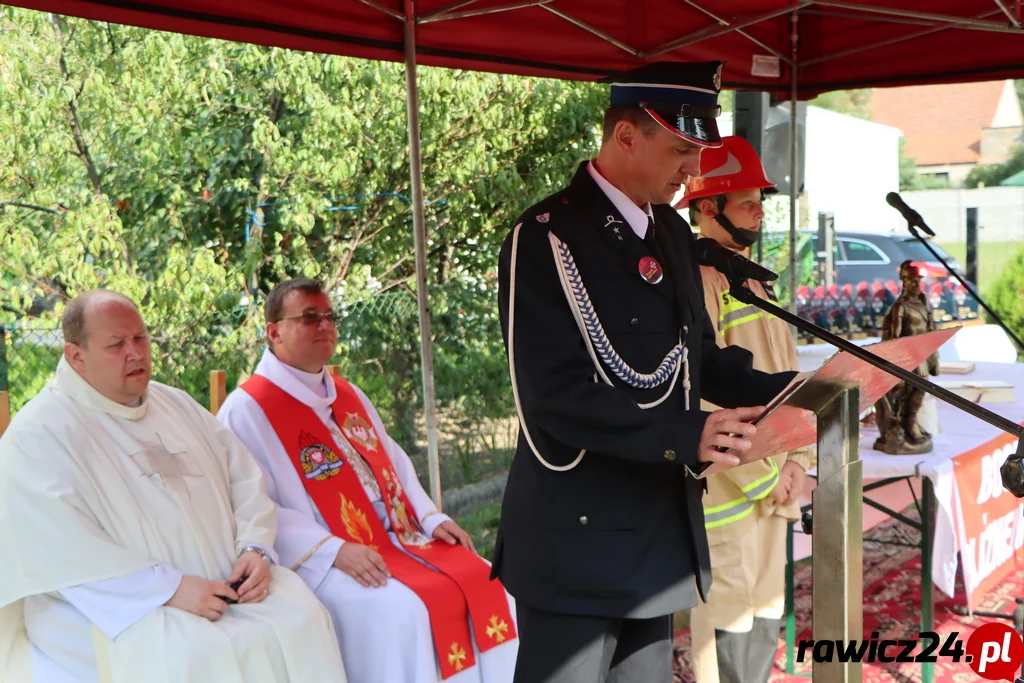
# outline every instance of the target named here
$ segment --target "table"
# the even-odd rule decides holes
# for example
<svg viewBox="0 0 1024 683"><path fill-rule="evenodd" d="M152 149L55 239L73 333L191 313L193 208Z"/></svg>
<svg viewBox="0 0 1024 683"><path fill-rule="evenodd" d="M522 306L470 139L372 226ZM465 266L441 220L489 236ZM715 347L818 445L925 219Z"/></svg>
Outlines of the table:
<svg viewBox="0 0 1024 683"><path fill-rule="evenodd" d="M951 597L954 593L956 575L959 565L955 521L959 503L955 498L956 488L953 467L954 458L1000 435L1002 430L940 401L935 405L940 431L933 436L934 451L921 455L890 455L873 450L872 446L878 435L877 428L862 425L859 449L864 485L864 503L921 531L921 631L932 631L932 584ZM1014 385L1014 402L987 404L983 406L1017 423L1024 419L1024 363L994 363L976 362L976 369L968 375L940 375L937 379L1000 379ZM922 494L919 504L921 519L919 523L871 499L867 494L884 486L913 478L921 478ZM793 631L792 524L788 541L790 563L787 568L787 632L788 668L792 669L794 637ZM922 663L922 683L931 683L933 674L931 663Z"/></svg>

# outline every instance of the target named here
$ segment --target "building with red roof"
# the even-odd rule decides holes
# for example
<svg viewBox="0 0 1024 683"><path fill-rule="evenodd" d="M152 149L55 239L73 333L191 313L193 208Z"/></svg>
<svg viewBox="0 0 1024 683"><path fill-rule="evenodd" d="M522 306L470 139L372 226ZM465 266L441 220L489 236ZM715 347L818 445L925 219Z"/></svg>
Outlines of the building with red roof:
<svg viewBox="0 0 1024 683"><path fill-rule="evenodd" d="M948 181L952 187L962 187L965 178L974 166L1003 162L1008 158L1014 145L1024 144L1024 117L1013 79L974 83L877 88L873 91L870 104L873 121L901 129L904 137L904 155L916 161L919 173L931 175Z"/></svg>

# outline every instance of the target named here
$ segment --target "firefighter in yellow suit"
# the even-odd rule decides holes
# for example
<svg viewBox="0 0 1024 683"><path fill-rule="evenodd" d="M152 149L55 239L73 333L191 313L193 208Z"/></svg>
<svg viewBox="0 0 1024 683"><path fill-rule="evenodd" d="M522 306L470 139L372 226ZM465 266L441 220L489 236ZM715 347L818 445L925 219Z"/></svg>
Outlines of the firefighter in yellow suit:
<svg viewBox="0 0 1024 683"><path fill-rule="evenodd" d="M786 553L785 541L788 522L799 518L799 499L806 483L806 471L815 466L815 453L809 449L782 454L709 476L703 500L713 579L708 601L691 610L693 666L697 683L766 683L774 663L784 606ZM743 137L724 137L722 148L702 150L701 174L689 183L683 200L689 204L690 222L701 234L750 258L750 248L760 238L763 193L774 189L754 148ZM728 279L712 267L701 267L707 311L716 330L718 346L739 345L752 352L756 369L768 372L799 370L794 344L787 323L730 296ZM760 297L775 300L774 293L759 282L749 280L750 289ZM716 409L705 402L703 410Z"/></svg>

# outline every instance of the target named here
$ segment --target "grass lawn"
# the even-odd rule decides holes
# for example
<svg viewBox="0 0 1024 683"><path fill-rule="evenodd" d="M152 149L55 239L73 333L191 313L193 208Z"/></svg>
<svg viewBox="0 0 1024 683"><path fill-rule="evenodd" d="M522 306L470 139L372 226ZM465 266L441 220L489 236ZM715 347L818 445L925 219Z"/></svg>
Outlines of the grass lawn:
<svg viewBox="0 0 1024 683"><path fill-rule="evenodd" d="M1016 255L1019 250L1024 249L1024 242L994 242L990 243L978 243L978 290L983 298L987 294L987 290L1002 272L1007 263ZM960 262L962 266L966 268L966 244L941 244L942 249Z"/></svg>
<svg viewBox="0 0 1024 683"><path fill-rule="evenodd" d="M499 501L471 513L455 518L456 523L471 535L475 547L480 555L488 560L492 560L495 540L500 514L501 503Z"/></svg>

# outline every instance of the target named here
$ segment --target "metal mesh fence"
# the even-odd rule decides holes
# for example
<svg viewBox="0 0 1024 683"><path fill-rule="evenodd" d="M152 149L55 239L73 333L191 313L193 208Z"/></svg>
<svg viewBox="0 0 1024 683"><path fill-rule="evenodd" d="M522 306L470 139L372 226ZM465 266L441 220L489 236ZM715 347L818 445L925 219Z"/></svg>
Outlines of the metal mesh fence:
<svg viewBox="0 0 1024 683"><path fill-rule="evenodd" d="M381 413L392 435L412 458L422 482L429 490L425 424L421 402L418 348L418 308L415 296L406 290L397 290L339 307L339 354L331 361L341 365L342 374L365 390ZM152 339L153 380L182 389L203 405L210 406L210 371L224 370L228 393L253 372L266 346L262 320L262 301L225 313L174 312L174 319L146 319ZM484 418L454 401L438 407L442 487L446 491L508 470L516 431L514 417ZM64 344L58 320L50 319L24 319L0 328L0 391L8 391L12 417L53 378ZM406 404L400 406L393 375L400 370L409 379L405 386ZM412 421L403 431L394 422L402 414ZM458 396L471 387L446 387L448 393Z"/></svg>
<svg viewBox="0 0 1024 683"><path fill-rule="evenodd" d="M159 321L149 323L153 346L153 379L180 388L204 405L209 406L209 371L217 369L226 371L229 391L235 388L239 380L252 372L265 346L264 332L256 311L238 311L233 324L217 323L211 320L197 320L193 325L172 332L161 326ZM0 327L0 390L9 392L12 416L52 379L65 342L59 324L52 320L30 319ZM415 318L417 311L416 299L406 294L390 295L386 293L340 308L344 320L364 320L370 318ZM346 346L359 345L358 326L341 324L339 328L339 343ZM203 346L185 343L193 338L202 338Z"/></svg>

